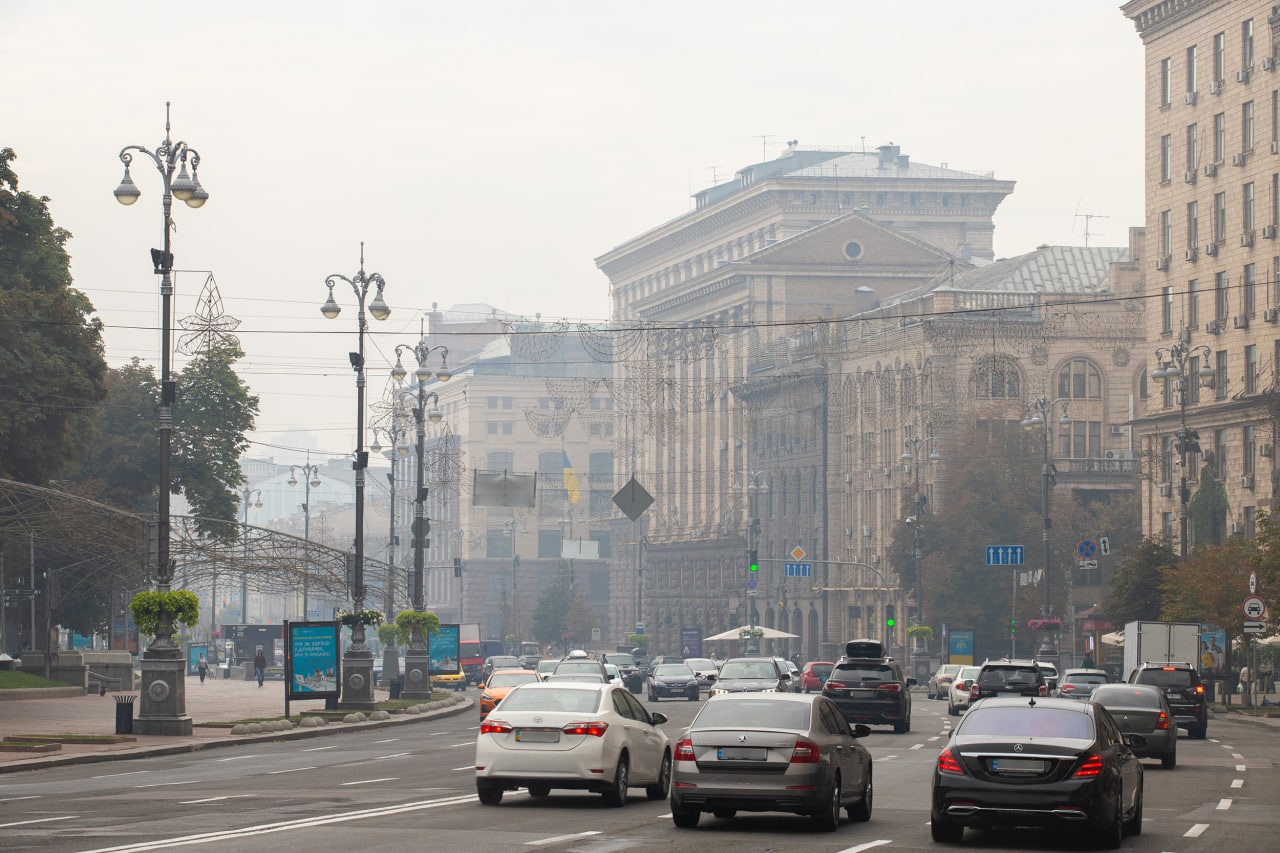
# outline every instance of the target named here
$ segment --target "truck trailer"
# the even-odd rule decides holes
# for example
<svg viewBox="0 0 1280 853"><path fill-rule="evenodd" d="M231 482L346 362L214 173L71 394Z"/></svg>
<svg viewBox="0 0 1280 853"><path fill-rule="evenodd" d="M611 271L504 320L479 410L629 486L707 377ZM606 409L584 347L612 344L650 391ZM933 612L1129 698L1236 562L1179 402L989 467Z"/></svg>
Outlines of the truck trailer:
<svg viewBox="0 0 1280 853"><path fill-rule="evenodd" d="M1124 624L1124 669L1122 677L1126 679L1142 662L1187 662L1198 672L1201 666L1199 647L1201 628L1199 623L1149 621L1135 621Z"/></svg>

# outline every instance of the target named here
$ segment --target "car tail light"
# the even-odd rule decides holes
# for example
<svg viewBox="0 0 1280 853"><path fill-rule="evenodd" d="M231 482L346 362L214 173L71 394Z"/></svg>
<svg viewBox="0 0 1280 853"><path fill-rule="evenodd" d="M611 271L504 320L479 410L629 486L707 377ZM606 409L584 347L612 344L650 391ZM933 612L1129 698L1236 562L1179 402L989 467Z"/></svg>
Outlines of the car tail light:
<svg viewBox="0 0 1280 853"><path fill-rule="evenodd" d="M1059 693L1070 693L1075 691L1075 685L1068 683L1062 684L1060 683L1058 687Z"/></svg>
<svg viewBox="0 0 1280 853"><path fill-rule="evenodd" d="M1083 760L1073 775L1076 778L1082 778L1095 777L1100 775L1103 769L1103 760L1101 756L1095 753L1089 753Z"/></svg>
<svg viewBox="0 0 1280 853"><path fill-rule="evenodd" d="M691 739L682 739L676 743L673 758L676 761L696 761Z"/></svg>
<svg viewBox="0 0 1280 853"><path fill-rule="evenodd" d="M1042 697L1048 696L1048 688L1046 684L1041 684L1038 688L1038 695Z"/></svg>
<svg viewBox="0 0 1280 853"><path fill-rule="evenodd" d="M845 683L828 679L828 680L824 685L824 690L848 689L848 687Z"/></svg>
<svg viewBox="0 0 1280 853"><path fill-rule="evenodd" d="M886 683L888 684L883 684L877 687L877 693L883 693L896 694L901 692L901 685L897 683Z"/></svg>
<svg viewBox="0 0 1280 853"><path fill-rule="evenodd" d="M1154 727L1158 730L1168 730L1170 726L1168 717L1165 712L1161 711Z"/></svg>
<svg viewBox="0 0 1280 853"><path fill-rule="evenodd" d="M980 698L980 689L977 681L976 680L970 684L970 700L976 700Z"/></svg>
<svg viewBox="0 0 1280 853"><path fill-rule="evenodd" d="M808 741L798 740L794 747L790 761L797 764L820 763L820 750L817 744Z"/></svg>
<svg viewBox="0 0 1280 853"><path fill-rule="evenodd" d="M594 721L592 722L577 722L568 724L562 727L561 731L566 734L571 735L578 735L599 737L603 737L608 727L608 723L603 721Z"/></svg>
<svg viewBox="0 0 1280 853"><path fill-rule="evenodd" d="M1203 685L1195 685L1195 692L1197 695L1201 695L1205 692Z"/></svg>
<svg viewBox="0 0 1280 853"><path fill-rule="evenodd" d="M512 726L506 722L487 719L480 725L480 734L508 734L512 732Z"/></svg>
<svg viewBox="0 0 1280 853"><path fill-rule="evenodd" d="M964 770L949 748L944 748L939 755L938 760L938 771L945 774L960 775L964 775Z"/></svg>

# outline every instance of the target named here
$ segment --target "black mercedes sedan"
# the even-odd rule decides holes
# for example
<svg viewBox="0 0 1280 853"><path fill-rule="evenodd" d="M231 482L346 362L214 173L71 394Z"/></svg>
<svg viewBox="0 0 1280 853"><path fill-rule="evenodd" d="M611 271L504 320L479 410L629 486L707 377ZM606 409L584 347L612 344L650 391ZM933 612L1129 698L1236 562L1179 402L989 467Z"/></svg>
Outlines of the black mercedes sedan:
<svg viewBox="0 0 1280 853"><path fill-rule="evenodd" d="M1099 848L1117 849L1124 835L1141 833L1143 809L1143 767L1131 747L1146 746L1146 738L1137 734L1123 735L1110 713L1101 705L1054 698L987 698L973 705L952 733L933 770L931 832L934 842L959 843L966 828L1043 827L1079 832Z"/></svg>
<svg viewBox="0 0 1280 853"><path fill-rule="evenodd" d="M692 701L699 701L699 687L695 672L685 663L676 663L674 664L660 664L654 667L649 677L648 696L650 701L657 701L664 698L682 698Z"/></svg>

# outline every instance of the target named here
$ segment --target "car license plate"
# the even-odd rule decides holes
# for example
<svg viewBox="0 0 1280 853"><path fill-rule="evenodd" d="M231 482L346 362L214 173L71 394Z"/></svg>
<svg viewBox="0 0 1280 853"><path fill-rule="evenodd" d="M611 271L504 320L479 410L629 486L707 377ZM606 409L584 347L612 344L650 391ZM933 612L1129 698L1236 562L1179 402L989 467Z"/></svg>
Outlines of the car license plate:
<svg viewBox="0 0 1280 853"><path fill-rule="evenodd" d="M1044 761L1037 759L999 758L991 758L990 763L991 772L1044 772Z"/></svg>
<svg viewBox="0 0 1280 853"><path fill-rule="evenodd" d="M717 751L717 758L720 760L756 760L761 761L766 760L768 750L763 748L721 747Z"/></svg>
<svg viewBox="0 0 1280 853"><path fill-rule="evenodd" d="M520 742L543 743L555 743L559 742L560 736L560 730L529 730L515 729L513 733L515 741Z"/></svg>

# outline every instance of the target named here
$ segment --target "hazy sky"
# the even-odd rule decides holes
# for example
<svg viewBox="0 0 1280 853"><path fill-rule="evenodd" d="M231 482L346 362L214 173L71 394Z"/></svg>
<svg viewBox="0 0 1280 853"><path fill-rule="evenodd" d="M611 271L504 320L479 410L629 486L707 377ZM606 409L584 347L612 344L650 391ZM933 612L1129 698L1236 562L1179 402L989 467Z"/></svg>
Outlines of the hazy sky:
<svg viewBox="0 0 1280 853"><path fill-rule="evenodd" d="M72 272L105 323L108 363L159 362L159 294L147 251L161 242L161 181L153 166L135 158L133 176L144 197L125 209L111 195L123 172L117 153L128 143L155 149L164 136L164 103L172 100L173 137L197 148L209 202L197 211L175 202L175 267L213 272L246 354L239 371L262 401L252 454L298 463L306 446L341 455L355 448L355 385L346 354L356 346L355 300L349 288L334 290L344 312L333 322L321 317L327 274L354 275L364 240L367 271L384 275L392 318L373 325L367 349L371 393L380 393L395 344L415 342L422 309L481 301L517 315L606 321L609 284L592 258L691 207L690 195L799 139L801 146L871 149L892 141L916 162L989 173L1018 184L996 215L996 256L1020 255L1041 243L1083 245L1086 213L1093 245L1127 245L1127 228L1142 224L1142 47L1114 0L937 2L546 2L332 2L104 3L93 0L0 0L0 145L15 148L21 189L48 197L54 221L71 232ZM206 272L178 274L175 315L191 315Z"/></svg>

